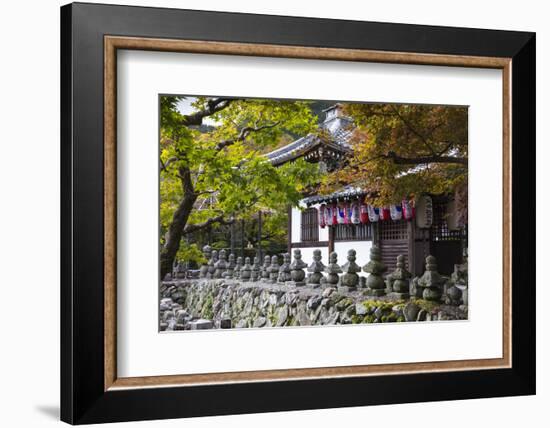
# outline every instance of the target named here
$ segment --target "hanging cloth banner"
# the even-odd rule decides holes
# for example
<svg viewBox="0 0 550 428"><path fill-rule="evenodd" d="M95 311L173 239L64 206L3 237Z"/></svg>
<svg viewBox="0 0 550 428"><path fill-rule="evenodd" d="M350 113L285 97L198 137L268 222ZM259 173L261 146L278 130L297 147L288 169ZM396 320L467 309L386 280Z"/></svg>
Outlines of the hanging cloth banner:
<svg viewBox="0 0 550 428"><path fill-rule="evenodd" d="M390 205L390 215L392 220L395 221L401 220L403 218L403 214L401 205L392 205L394 204Z"/></svg>
<svg viewBox="0 0 550 428"><path fill-rule="evenodd" d="M378 208L373 207L372 205L368 205L367 207L368 211L368 217L370 222L375 222L379 221L379 212Z"/></svg>
<svg viewBox="0 0 550 428"><path fill-rule="evenodd" d="M333 204L331 207L331 216L332 220L331 222L332 226L336 226L338 223L337 216L338 218L338 209L336 204Z"/></svg>
<svg viewBox="0 0 550 428"><path fill-rule="evenodd" d="M407 220L411 220L414 216L414 209L411 205L409 201L407 199L403 199L402 201L402 205L403 217Z"/></svg>
<svg viewBox="0 0 550 428"><path fill-rule="evenodd" d="M338 215L337 216L337 224L344 224L345 222L345 207L341 204L337 206Z"/></svg>
<svg viewBox="0 0 550 428"><path fill-rule="evenodd" d="M345 202L344 205L344 216L345 214L344 220L345 224L351 224L352 220L351 219L352 213L351 209L351 205L349 202Z"/></svg>
<svg viewBox="0 0 550 428"><path fill-rule="evenodd" d="M390 219L390 212L389 208L385 207L380 207L379 210L379 215L380 221L385 221Z"/></svg>
<svg viewBox="0 0 550 428"><path fill-rule="evenodd" d="M360 207L360 221L362 224L366 224L369 222L368 207L366 204L361 204Z"/></svg>
<svg viewBox="0 0 550 428"><path fill-rule="evenodd" d="M357 202L353 202L351 205L351 223L355 224L359 224L360 222L360 214L359 203Z"/></svg>
<svg viewBox="0 0 550 428"><path fill-rule="evenodd" d="M326 219L326 205L324 204L322 204L319 209L319 224L321 228L325 228L327 224Z"/></svg>

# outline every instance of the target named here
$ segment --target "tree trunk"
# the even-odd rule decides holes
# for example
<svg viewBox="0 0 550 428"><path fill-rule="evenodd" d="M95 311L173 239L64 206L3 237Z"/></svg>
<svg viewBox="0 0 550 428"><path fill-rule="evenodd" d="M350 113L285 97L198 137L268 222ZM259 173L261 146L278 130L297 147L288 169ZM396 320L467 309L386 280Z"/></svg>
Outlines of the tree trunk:
<svg viewBox="0 0 550 428"><path fill-rule="evenodd" d="M175 257L179 248L181 239L190 214L192 210L197 197L194 193L186 194L175 212L167 234L166 241L161 251L160 258L160 269L161 279L164 279L165 276L172 271L172 268Z"/></svg>

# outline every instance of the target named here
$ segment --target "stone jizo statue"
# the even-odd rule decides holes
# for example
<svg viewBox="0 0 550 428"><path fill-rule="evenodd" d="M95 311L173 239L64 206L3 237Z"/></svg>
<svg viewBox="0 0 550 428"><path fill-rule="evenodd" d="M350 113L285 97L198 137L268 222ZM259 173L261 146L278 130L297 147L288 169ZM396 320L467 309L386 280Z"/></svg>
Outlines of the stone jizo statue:
<svg viewBox="0 0 550 428"><path fill-rule="evenodd" d="M302 259L301 250L296 248L293 252L294 256L294 259L290 266L291 272L291 280L295 286L301 286L305 285L304 279L305 275L304 269L308 266Z"/></svg>
<svg viewBox="0 0 550 428"><path fill-rule="evenodd" d="M313 251L313 261L307 269L312 274L308 278L308 284L315 286L319 286L321 283L321 279L324 278L323 274L325 267L321 260L322 258L321 250L317 249Z"/></svg>
<svg viewBox="0 0 550 428"><path fill-rule="evenodd" d="M219 258L217 262L215 264L214 278L217 279L222 278L222 276L226 269L227 265L226 254L226 252L223 248L219 253Z"/></svg>
<svg viewBox="0 0 550 428"><path fill-rule="evenodd" d="M207 261L203 263L200 268L200 275L199 273L200 278L206 278L208 273L208 262L211 257L212 248L208 245L205 245L202 250L204 256L206 260Z"/></svg>
<svg viewBox="0 0 550 428"><path fill-rule="evenodd" d="M260 273L262 280L268 282L269 280L269 270L271 266L271 259L269 255L264 256L264 264L262 265Z"/></svg>
<svg viewBox="0 0 550 428"><path fill-rule="evenodd" d="M233 253L229 254L228 260L226 264L226 269L222 276L227 279L232 279L234 276L234 270L236 266L235 261L235 257Z"/></svg>
<svg viewBox="0 0 550 428"><path fill-rule="evenodd" d="M242 282L249 282L251 279L251 272L250 257L245 257L245 262L243 266L240 271L240 278Z"/></svg>
<svg viewBox="0 0 550 428"><path fill-rule="evenodd" d="M237 259L236 264L234 270L234 278L236 279L240 279L240 272L242 268L243 264L243 259L240 255Z"/></svg>
<svg viewBox="0 0 550 428"><path fill-rule="evenodd" d="M211 279L214 278L214 274L216 269L215 265L218 260L218 254L217 250L212 250L211 255L211 257L208 263L208 269L207 278Z"/></svg>
<svg viewBox="0 0 550 428"><path fill-rule="evenodd" d="M417 280L417 286L423 289L422 297L426 300L433 301L441 301L443 286L446 280L437 271L437 262L434 256L429 255L426 259L426 270L422 276Z"/></svg>
<svg viewBox="0 0 550 428"><path fill-rule="evenodd" d="M252 264L251 273L251 281L255 282L259 280L260 276L260 270L259 257L254 257L253 266Z"/></svg>
<svg viewBox="0 0 550 428"><path fill-rule="evenodd" d="M405 299L410 297L409 290L410 285L409 283L412 276L410 272L406 270L405 265L405 259L404 255L398 255L396 261L396 269L388 276L390 281L391 281L393 293L400 299Z"/></svg>
<svg viewBox="0 0 550 428"><path fill-rule="evenodd" d="M328 286L336 286L339 281L339 274L343 273L341 268L337 262L337 252L332 252L329 256L329 264L325 268L325 272L328 274L326 280Z"/></svg>
<svg viewBox="0 0 550 428"><path fill-rule="evenodd" d="M453 282L454 286L447 290L447 294L450 299L452 304L457 305L462 304L466 306L468 305L468 260L467 249L464 249L463 256L464 260L462 264L454 264L454 271L451 276L451 281Z"/></svg>
<svg viewBox="0 0 550 428"><path fill-rule="evenodd" d="M359 285L360 280L357 272L361 272L361 268L356 262L356 251L353 249L349 249L347 257L347 262L342 266L342 270L344 274L341 278L341 286L346 287L350 290L356 289Z"/></svg>
<svg viewBox="0 0 550 428"><path fill-rule="evenodd" d="M380 296L385 295L385 284L382 275L387 270L386 266L382 262L381 251L379 247L373 246L370 251L370 260L363 268L364 271L370 274L367 278L366 284L368 288L369 295L374 296Z"/></svg>
<svg viewBox="0 0 550 428"><path fill-rule="evenodd" d="M279 268L278 282L284 283L291 280L291 270L290 266L291 258L289 253L285 253L283 256L283 263Z"/></svg>
<svg viewBox="0 0 550 428"><path fill-rule="evenodd" d="M272 283L276 283L278 279L279 271L278 259L276 255L273 255L271 259L271 264L269 268L269 282Z"/></svg>

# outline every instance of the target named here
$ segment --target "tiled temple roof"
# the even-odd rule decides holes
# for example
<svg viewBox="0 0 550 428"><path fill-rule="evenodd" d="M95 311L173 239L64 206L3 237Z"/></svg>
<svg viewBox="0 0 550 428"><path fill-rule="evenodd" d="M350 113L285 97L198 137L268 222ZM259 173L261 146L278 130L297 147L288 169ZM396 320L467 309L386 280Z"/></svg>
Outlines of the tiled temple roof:
<svg viewBox="0 0 550 428"><path fill-rule="evenodd" d="M353 133L353 121L348 117L335 114L331 116L327 115L327 119L319 126L320 134L310 134L264 155L270 160L273 165L280 165L284 163L300 157L319 145L325 145L332 149L345 154L351 150L350 140ZM340 106L338 104L324 111L329 111L339 110ZM323 134L328 136L330 138L324 138Z"/></svg>
<svg viewBox="0 0 550 428"><path fill-rule="evenodd" d="M332 193L328 195L316 195L308 197L303 199L302 202L309 206L315 204L340 201L353 199L360 198L370 193L363 189L356 187L348 186L340 190Z"/></svg>

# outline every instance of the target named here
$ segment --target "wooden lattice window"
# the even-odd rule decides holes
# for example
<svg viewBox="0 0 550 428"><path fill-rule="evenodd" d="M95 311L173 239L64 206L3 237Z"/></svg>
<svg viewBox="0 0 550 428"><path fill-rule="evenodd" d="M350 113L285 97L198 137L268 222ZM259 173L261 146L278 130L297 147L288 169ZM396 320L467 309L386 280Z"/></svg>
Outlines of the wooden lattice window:
<svg viewBox="0 0 550 428"><path fill-rule="evenodd" d="M316 208L308 208L301 212L301 242L315 242L319 240L319 231L318 216L318 212Z"/></svg>
<svg viewBox="0 0 550 428"><path fill-rule="evenodd" d="M409 263L409 243L408 222L404 220L395 221L391 220L387 221L379 222L379 243L382 254L382 261L391 272L396 264L396 259L398 255L405 255L405 264L408 269Z"/></svg>
<svg viewBox="0 0 550 428"><path fill-rule="evenodd" d="M447 212L445 203L433 203L433 222L431 228L431 235L433 241L459 241L465 238L465 232L463 229L453 230L449 230L447 222Z"/></svg>
<svg viewBox="0 0 550 428"><path fill-rule="evenodd" d="M335 241L345 241L350 240L365 241L372 240L372 228L370 223L368 224L339 224L334 227L334 237Z"/></svg>
<svg viewBox="0 0 550 428"><path fill-rule="evenodd" d="M380 223L379 232L379 236L380 240L408 240L408 232L407 221L403 220L398 221L387 221Z"/></svg>

